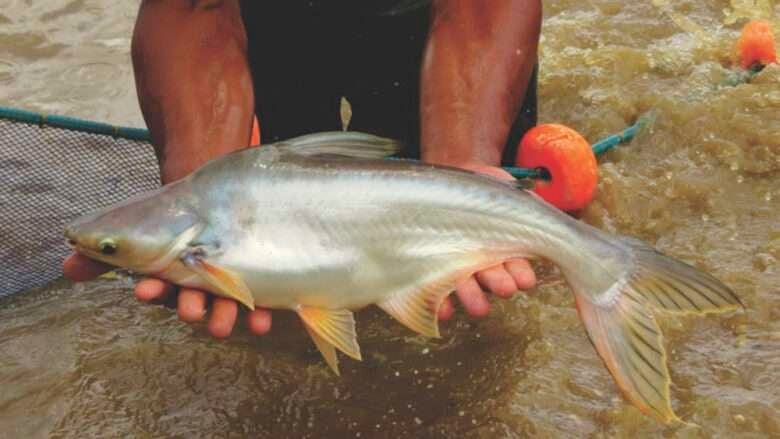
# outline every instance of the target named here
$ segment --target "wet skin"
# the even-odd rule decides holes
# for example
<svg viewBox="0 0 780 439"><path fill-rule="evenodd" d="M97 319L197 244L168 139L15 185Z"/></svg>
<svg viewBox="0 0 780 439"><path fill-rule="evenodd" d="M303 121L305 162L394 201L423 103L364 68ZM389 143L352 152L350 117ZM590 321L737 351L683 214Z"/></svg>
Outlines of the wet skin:
<svg viewBox="0 0 780 439"><path fill-rule="evenodd" d="M213 158L248 145L254 109L254 93L246 55L246 41L237 0L215 4L203 1L177 0L168 2L142 1L133 38L132 54L139 101L160 162L163 184L183 177ZM421 77L422 160L454 166L502 178L512 178L499 165L506 137L520 105L534 65L541 21L540 0L496 0L490 8L482 8L467 0L434 1L432 12L432 24ZM238 315L237 302L151 278L140 281L135 288L136 297L142 302L158 303L177 293L178 318L187 323L204 320L211 303L208 331L216 338L230 336ZM486 291L502 298L511 297L516 291L532 288L537 280L527 260L511 260L480 272L458 285L455 293L467 313L474 317L484 317L491 311ZM63 266L64 276L77 281L91 279L111 268L76 253L66 259ZM270 331L272 318L269 310L257 308L247 314L248 325L253 334L262 335ZM449 320L456 309L449 297L441 307L439 319Z"/></svg>

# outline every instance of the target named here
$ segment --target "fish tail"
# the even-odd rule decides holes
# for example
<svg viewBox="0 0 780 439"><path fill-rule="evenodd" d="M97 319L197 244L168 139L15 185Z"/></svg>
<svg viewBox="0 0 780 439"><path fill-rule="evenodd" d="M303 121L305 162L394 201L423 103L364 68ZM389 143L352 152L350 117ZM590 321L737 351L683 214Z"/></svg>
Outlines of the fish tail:
<svg viewBox="0 0 780 439"><path fill-rule="evenodd" d="M679 420L671 407L670 392L670 377L666 363L667 356L662 341L662 335L653 314L654 309L679 314L700 315L730 311L744 307L731 289L713 277L691 266L662 254L642 243L625 239L621 248L628 249L628 257L623 271L615 282L602 292L583 294L585 288L569 279L574 290L577 308L591 341L625 397L644 413L666 423Z"/></svg>

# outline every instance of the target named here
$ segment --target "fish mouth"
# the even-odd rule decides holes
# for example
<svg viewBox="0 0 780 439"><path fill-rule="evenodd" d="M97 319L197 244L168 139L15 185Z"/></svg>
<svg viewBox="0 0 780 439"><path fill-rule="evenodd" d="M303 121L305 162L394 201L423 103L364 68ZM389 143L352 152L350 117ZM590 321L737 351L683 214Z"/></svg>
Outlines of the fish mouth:
<svg viewBox="0 0 780 439"><path fill-rule="evenodd" d="M73 233L70 228L66 228L64 231L64 235L67 243L73 251L79 250L78 242L75 238Z"/></svg>
<svg viewBox="0 0 780 439"><path fill-rule="evenodd" d="M98 251L93 250L86 246L80 244L74 233L72 229L66 227L64 234L67 244L73 252L87 257L96 261L105 263L110 264L110 262L105 261L103 255Z"/></svg>

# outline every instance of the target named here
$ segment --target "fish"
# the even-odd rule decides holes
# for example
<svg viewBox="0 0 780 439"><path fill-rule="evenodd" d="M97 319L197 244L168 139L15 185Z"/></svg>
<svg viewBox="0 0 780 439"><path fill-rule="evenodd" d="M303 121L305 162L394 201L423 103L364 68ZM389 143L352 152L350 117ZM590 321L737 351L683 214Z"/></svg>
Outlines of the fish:
<svg viewBox="0 0 780 439"><path fill-rule="evenodd" d="M408 160L388 160L401 149L401 143L357 131L315 133L215 158L185 178L75 220L65 228L64 234L76 252L111 265L236 300L250 309L261 307L294 311L332 371L339 373L337 350L360 361L354 311L374 304L413 331L431 337L440 337L437 317L440 304L456 285L476 272L514 258L543 258L557 265L573 292L577 309L589 338L626 399L648 415L663 422L679 421L671 406L667 356L656 317L657 312L684 315L700 315L738 310L745 307L731 288L705 272L663 254L639 240L607 233L565 214L517 184L458 169Z"/></svg>

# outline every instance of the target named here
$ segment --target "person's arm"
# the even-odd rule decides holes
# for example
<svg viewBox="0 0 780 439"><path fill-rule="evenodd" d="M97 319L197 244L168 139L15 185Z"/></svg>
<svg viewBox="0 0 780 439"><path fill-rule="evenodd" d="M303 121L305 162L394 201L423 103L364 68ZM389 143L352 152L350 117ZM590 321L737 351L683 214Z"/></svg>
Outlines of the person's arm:
<svg viewBox="0 0 780 439"><path fill-rule="evenodd" d="M537 58L537 49L542 17L540 0L493 0L486 2L467 0L433 0L432 23L421 74L421 133L422 159L427 162L465 168L504 178L512 178L500 168L500 162L510 128L518 113ZM534 274L526 260L515 260L481 272L458 287L457 295L473 316L487 314L490 306L481 290L486 289L500 296L507 296L517 290L531 287L536 283ZM448 303L443 307L445 316L451 312L452 306Z"/></svg>
<svg viewBox="0 0 780 439"><path fill-rule="evenodd" d="M248 146L254 107L254 91L246 53L247 44L238 0L219 1L191 0L157 1L145 0L140 6L132 41L132 57L139 103L159 158L163 183L168 183L185 176L214 157Z"/></svg>
<svg viewBox="0 0 780 439"><path fill-rule="evenodd" d="M163 184L183 177L216 156L248 146L254 109L254 93L246 52L246 41L238 0L174 0L164 1L144 0L140 7L132 42L132 56L139 102L160 162ZM208 329L216 337L227 337L232 330L237 316L237 303L231 299L214 298ZM207 295L203 291L181 288L178 297L178 313L181 320L191 322L203 319L206 313ZM110 268L80 255L73 255L64 262L63 270L66 276L75 280L89 279ZM175 291L175 286L157 279L144 279L136 285L136 296L146 302L160 300ZM267 310L258 309L248 315L250 329L258 335L270 330L271 316Z"/></svg>

